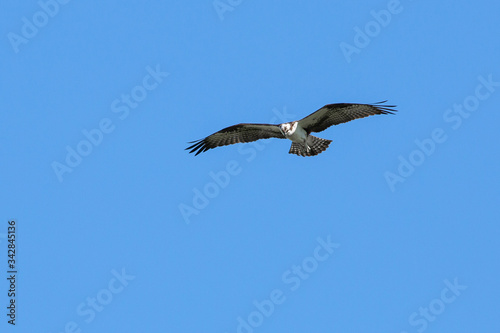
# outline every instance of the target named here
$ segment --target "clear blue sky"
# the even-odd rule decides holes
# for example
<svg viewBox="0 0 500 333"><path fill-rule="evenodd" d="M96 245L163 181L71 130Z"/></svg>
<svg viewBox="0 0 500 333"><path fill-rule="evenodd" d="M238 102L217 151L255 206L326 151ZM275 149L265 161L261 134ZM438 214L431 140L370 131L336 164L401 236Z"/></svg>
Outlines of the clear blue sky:
<svg viewBox="0 0 500 333"><path fill-rule="evenodd" d="M0 147L2 177L0 239L2 269L0 329L4 332L313 332L500 332L498 279L500 191L499 164L500 81L499 4L489 1L257 1L222 0L153 2L33 0L1 3L1 79ZM239 122L276 123L302 118L325 104L344 102L372 103L384 100L398 106L396 116L374 116L329 128L317 136L334 140L325 152L311 159L288 154L290 141L276 140L217 148L195 157L184 150L189 142ZM17 224L16 327L7 323L7 223L12 218Z"/></svg>

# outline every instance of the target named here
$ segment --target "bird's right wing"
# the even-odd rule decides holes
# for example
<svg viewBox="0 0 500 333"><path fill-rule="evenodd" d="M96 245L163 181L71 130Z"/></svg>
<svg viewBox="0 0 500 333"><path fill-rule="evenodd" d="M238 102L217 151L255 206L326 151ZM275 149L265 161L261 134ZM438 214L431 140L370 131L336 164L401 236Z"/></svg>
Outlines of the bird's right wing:
<svg viewBox="0 0 500 333"><path fill-rule="evenodd" d="M389 105L383 104L387 101L385 101L373 104L350 104L346 103L330 104L326 105L315 112L298 121L299 125L306 130L307 133L316 132L320 132L333 125L337 125L343 123L356 119L363 118L371 115L384 114L392 114L396 111L393 105Z"/></svg>
<svg viewBox="0 0 500 333"><path fill-rule="evenodd" d="M260 139L275 138L285 139L284 135L280 131L279 125L265 124L257 124L241 123L243 124L234 125L223 129L203 139L190 142L188 143L194 143L185 150L191 149L190 153L196 152L196 155L207 150L221 146L229 145L237 143L243 143L255 141Z"/></svg>

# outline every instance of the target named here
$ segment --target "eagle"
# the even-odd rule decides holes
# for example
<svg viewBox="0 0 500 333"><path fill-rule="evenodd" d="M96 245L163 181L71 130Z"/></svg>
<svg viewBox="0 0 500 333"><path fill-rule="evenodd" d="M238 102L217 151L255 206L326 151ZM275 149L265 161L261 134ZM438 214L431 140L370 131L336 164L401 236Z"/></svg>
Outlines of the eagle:
<svg viewBox="0 0 500 333"><path fill-rule="evenodd" d="M315 156L326 150L332 141L316 137L310 134L314 132L321 132L333 125L344 123L355 119L362 118L372 115L385 114L394 114L396 105L386 105L387 100L372 104L362 104L344 103L328 104L304 118L300 120L278 124L242 123L225 128L202 139L187 143L193 144L185 149L195 154L195 156L210 149L231 144L252 142L261 139L275 138L284 139L288 139L292 141L291 147L288 153L300 156Z"/></svg>

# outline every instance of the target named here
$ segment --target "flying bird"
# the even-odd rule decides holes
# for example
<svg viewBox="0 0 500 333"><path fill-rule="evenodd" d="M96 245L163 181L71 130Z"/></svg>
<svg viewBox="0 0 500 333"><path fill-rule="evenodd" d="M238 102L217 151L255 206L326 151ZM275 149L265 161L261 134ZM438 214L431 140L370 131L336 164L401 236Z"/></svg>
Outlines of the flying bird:
<svg viewBox="0 0 500 333"><path fill-rule="evenodd" d="M372 115L385 114L394 114L396 111L394 105L386 105L387 100L373 104L354 104L346 103L328 104L311 114L300 120L279 124L265 124L243 123L235 125L225 128L202 139L190 142L192 145L185 149L197 155L210 149L231 144L251 142L261 139L273 138L288 139L292 141L291 147L288 153L303 156L315 156L327 149L332 140L322 139L309 134L313 132L320 132L331 126L347 122L355 119L362 118Z"/></svg>

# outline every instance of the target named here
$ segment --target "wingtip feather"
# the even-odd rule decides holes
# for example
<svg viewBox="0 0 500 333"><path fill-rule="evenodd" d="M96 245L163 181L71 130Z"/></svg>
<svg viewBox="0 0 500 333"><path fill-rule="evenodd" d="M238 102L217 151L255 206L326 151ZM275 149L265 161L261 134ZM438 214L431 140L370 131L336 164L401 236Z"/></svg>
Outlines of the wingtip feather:
<svg viewBox="0 0 500 333"><path fill-rule="evenodd" d="M381 114L396 114L394 113L398 111L394 108L398 107L395 105L390 105L384 104L389 100L384 100L384 101L373 103L372 106L376 107L380 112L381 110Z"/></svg>

